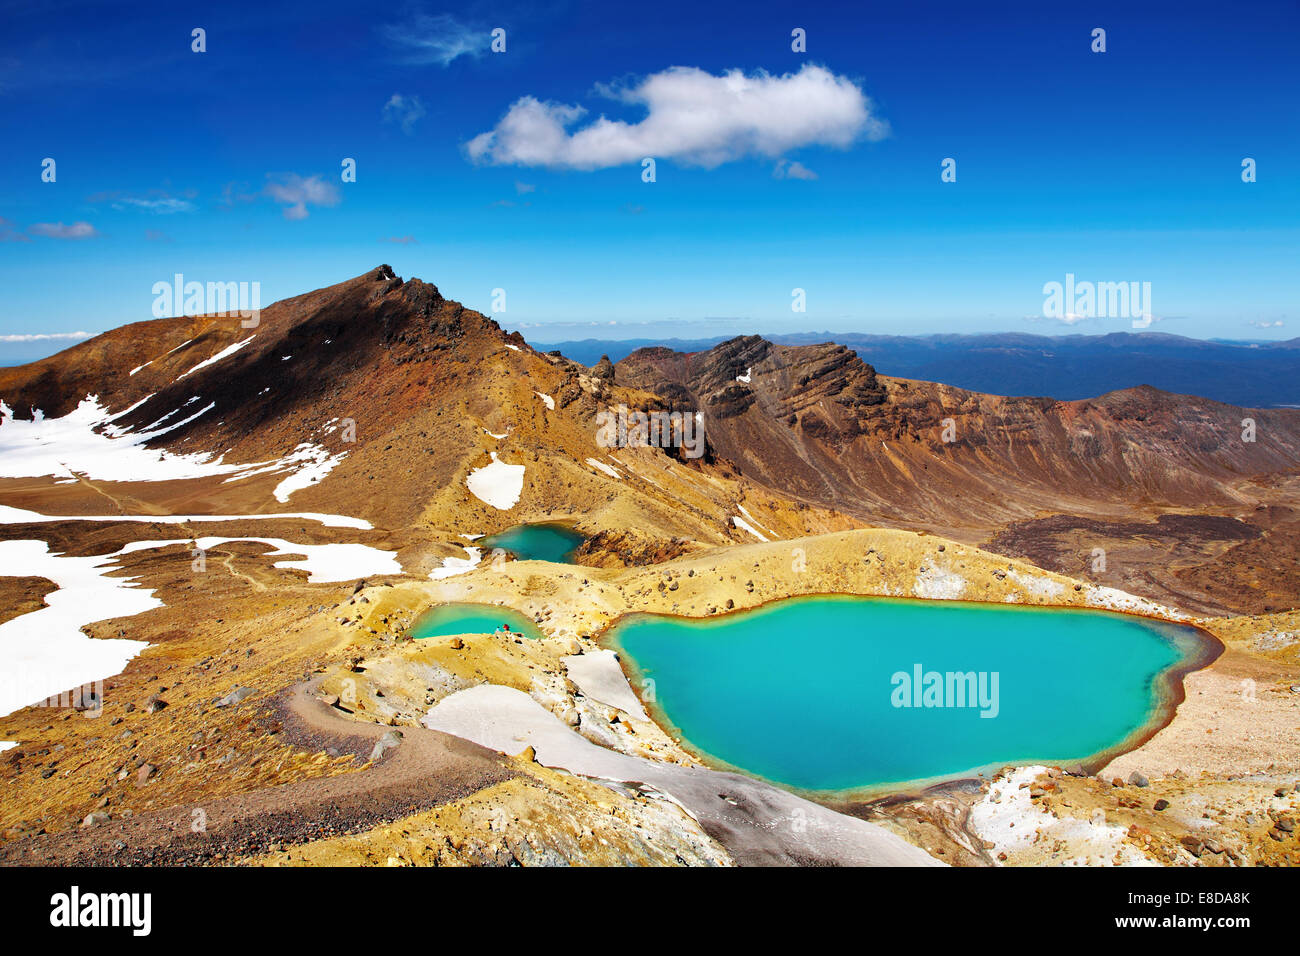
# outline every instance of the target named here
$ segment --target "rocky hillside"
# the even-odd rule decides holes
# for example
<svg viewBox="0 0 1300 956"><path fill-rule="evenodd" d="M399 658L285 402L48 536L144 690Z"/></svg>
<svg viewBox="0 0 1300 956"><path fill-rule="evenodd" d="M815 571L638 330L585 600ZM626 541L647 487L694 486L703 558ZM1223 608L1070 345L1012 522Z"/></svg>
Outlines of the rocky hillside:
<svg viewBox="0 0 1300 956"><path fill-rule="evenodd" d="M19 419L64 417L91 395L111 420L95 427L155 451L249 466L238 473L145 483L143 473L109 481L70 458L65 465L81 486L43 490L73 497L61 513L100 512L107 496L123 510L189 510L240 514L293 509L353 514L386 529L435 528L440 540L495 531L521 521L570 517L601 540L584 559L604 563L747 539L730 520L747 493L734 468L651 448L608 449L597 444L597 413L612 406L664 407L661 397L614 385L610 362L591 370L558 356L541 354L489 318L444 297L435 286L380 266L359 277L263 308L257 326L244 329L240 317L181 317L127 325L32 365L0 370L0 398ZM857 522L768 494L747 504L776 535L844 529ZM469 490L468 478L495 463L499 473L523 469L518 491L492 503Z"/></svg>
<svg viewBox="0 0 1300 956"><path fill-rule="evenodd" d="M929 530L974 542L989 540L1010 527L1056 514L1108 521L1135 518L1152 521L1165 510L1225 515L1232 526L1220 537L1198 526L1195 565L1258 533L1242 524L1286 496L1277 483L1300 469L1300 410L1250 410L1142 386L1078 402L992 396L938 384L883 377L846 347L833 344L782 347L751 335L730 340L704 352L685 354L658 348L641 349L616 365L617 382L656 392L704 411L710 448L752 480L794 498L848 513L871 523ZM1113 577L1105 580L1164 598L1189 596L1190 573L1168 589L1142 577ZM1057 570L1084 571L1082 556L1111 541L1090 542L1085 533L1072 542L1073 551L1056 546ZM1016 553L1036 554L1034 541L1017 540ZM1223 594L1205 602L1205 607L1225 607ZM1152 551L1147 557L1153 568L1165 560ZM1281 553L1294 553L1289 537Z"/></svg>
<svg viewBox="0 0 1300 956"><path fill-rule="evenodd" d="M937 384L885 378L841 345L780 346L752 336L734 339L702 353L682 354L654 348L640 350L617 365L617 381L695 404L705 412L709 445L751 477L797 496L875 520L994 525L1067 501L1195 507L1241 501L1243 479L1293 471L1300 465L1300 411L1250 410L1143 387L1076 402L990 396ZM1243 441L1243 419L1255 420L1255 441Z"/></svg>

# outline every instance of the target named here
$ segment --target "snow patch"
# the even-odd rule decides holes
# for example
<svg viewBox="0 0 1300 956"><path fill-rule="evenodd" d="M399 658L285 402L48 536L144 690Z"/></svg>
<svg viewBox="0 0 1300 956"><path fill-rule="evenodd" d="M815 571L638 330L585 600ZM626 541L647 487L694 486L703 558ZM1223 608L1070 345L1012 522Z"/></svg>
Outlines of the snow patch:
<svg viewBox="0 0 1300 956"><path fill-rule="evenodd" d="M563 658L569 677L585 696L620 710L638 720L650 720L628 682L619 664L617 655L613 650L603 649L578 655L567 656Z"/></svg>
<svg viewBox="0 0 1300 956"><path fill-rule="evenodd" d="M305 557L299 560L285 560L274 562L276 568L297 568L308 571L308 583L324 583L352 580L373 575L400 574L404 573L393 552L355 543L331 543L320 545L306 545L293 543L281 538L241 537L213 537L200 538L193 541L194 547L206 551L223 544L234 542L256 542L275 548L269 556L301 554ZM129 543L111 557L176 545L190 546L192 539L173 539Z"/></svg>
<svg viewBox="0 0 1300 956"><path fill-rule="evenodd" d="M281 460L282 465L297 462L305 463L292 474L281 481L274 490L274 497L281 502L287 502L293 493L320 481L330 473L346 456L346 451L332 455L324 447L311 443L300 443L292 454Z"/></svg>
<svg viewBox="0 0 1300 956"><path fill-rule="evenodd" d="M75 477L78 472L92 479L108 481L165 481L235 473L248 469L250 465L226 465L208 453L182 454L142 447L147 442L180 427L211 410L212 405L167 427L130 434L130 429L112 424L144 403L148 398L117 414L110 414L94 395L89 395L71 412L59 418L47 419L37 410L30 421L15 418L11 409L0 400L0 477Z"/></svg>
<svg viewBox="0 0 1300 956"><path fill-rule="evenodd" d="M479 564L482 558L482 549L468 546L464 548L468 558L447 557L442 559L442 566L431 571L429 577L436 580L450 577L466 573Z"/></svg>
<svg viewBox="0 0 1300 956"><path fill-rule="evenodd" d="M585 459L586 463L609 476L617 480L621 479L622 475L611 466L591 457Z"/></svg>
<svg viewBox="0 0 1300 956"><path fill-rule="evenodd" d="M736 376L736 381L748 384L751 382L752 372L752 367L749 367L743 376L741 375Z"/></svg>
<svg viewBox="0 0 1300 956"><path fill-rule="evenodd" d="M738 505L739 510L746 520L767 534L773 534L770 530L763 526L747 511L743 505Z"/></svg>
<svg viewBox="0 0 1300 956"><path fill-rule="evenodd" d="M760 541L767 542L769 539L744 519L737 516L732 516L731 521L735 527L748 532L758 538Z"/></svg>
<svg viewBox="0 0 1300 956"><path fill-rule="evenodd" d="M122 672L128 661L148 646L146 642L124 639L91 639L79 628L99 621L132 616L164 605L150 590L139 588L132 578L106 576L116 568L110 556L76 557L53 553L46 542L38 540L0 540L0 576L43 576L58 587L45 597L45 607L0 624L0 715L7 715L19 709Z"/></svg>
<svg viewBox="0 0 1300 956"><path fill-rule="evenodd" d="M509 510L517 504L521 495L525 469L525 465L509 465L499 460L496 452L491 452L491 464L471 471L466 480L466 484L470 492L480 500L499 510Z"/></svg>
<svg viewBox="0 0 1300 956"><path fill-rule="evenodd" d="M180 375L176 380L177 381L201 369L212 365L236 353L254 339L256 334L246 339L232 344L209 358L199 363Z"/></svg>
<svg viewBox="0 0 1300 956"><path fill-rule="evenodd" d="M548 409L553 410L555 409L555 404L554 399L549 395L536 390L535 394L541 399Z"/></svg>
<svg viewBox="0 0 1300 956"><path fill-rule="evenodd" d="M374 527L368 520L346 516L317 513L277 513L234 515L48 515L23 509L0 505L0 524L11 524L72 521L131 522L174 524L197 522L214 522L256 520L297 519L315 521L327 527L340 527L370 530Z"/></svg>

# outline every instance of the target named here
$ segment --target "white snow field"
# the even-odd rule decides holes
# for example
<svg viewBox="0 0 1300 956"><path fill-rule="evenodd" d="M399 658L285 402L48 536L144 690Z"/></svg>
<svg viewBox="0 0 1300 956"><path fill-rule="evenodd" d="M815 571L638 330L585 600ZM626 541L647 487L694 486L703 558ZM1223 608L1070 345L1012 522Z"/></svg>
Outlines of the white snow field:
<svg viewBox="0 0 1300 956"><path fill-rule="evenodd" d="M0 541L0 576L44 576L59 587L45 598L46 607L0 624L0 716L120 672L128 661L148 646L145 642L126 639L93 639L80 632L82 626L108 619L132 616L164 605L150 590L138 587L132 578L106 576L117 568L113 555L78 557L51 553L47 542L35 540Z"/></svg>
<svg viewBox="0 0 1300 956"><path fill-rule="evenodd" d="M466 480L467 487L471 493L482 501L500 510L509 510L517 504L521 495L525 469L524 465L510 465L499 460L496 452L491 452L491 464L471 471Z"/></svg>

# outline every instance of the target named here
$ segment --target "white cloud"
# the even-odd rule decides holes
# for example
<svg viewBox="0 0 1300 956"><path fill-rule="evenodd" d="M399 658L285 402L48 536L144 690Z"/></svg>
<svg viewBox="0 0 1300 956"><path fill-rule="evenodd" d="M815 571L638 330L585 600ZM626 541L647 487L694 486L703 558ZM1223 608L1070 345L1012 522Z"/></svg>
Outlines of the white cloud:
<svg viewBox="0 0 1300 956"><path fill-rule="evenodd" d="M158 214L167 214L191 211L195 208L193 203L187 200L171 197L152 199L129 197L124 197L112 203L113 208L120 210L131 207Z"/></svg>
<svg viewBox="0 0 1300 956"><path fill-rule="evenodd" d="M308 205L331 207L339 204L340 196L338 187L316 175L305 178L296 174L289 174L278 181L269 182L266 187L266 193L275 201L285 205L283 212L286 219L299 220L308 218Z"/></svg>
<svg viewBox="0 0 1300 956"><path fill-rule="evenodd" d="M142 195L126 193L116 190L98 193L87 198L90 203L108 202L114 210L122 211L130 209L136 209L160 215L194 211L195 206L192 201L198 194L193 190L188 190L181 196L177 196L164 189L153 189Z"/></svg>
<svg viewBox="0 0 1300 956"><path fill-rule="evenodd" d="M779 179L783 178L803 180L816 180L818 177L816 173L806 167L801 162L780 159L773 171L773 177Z"/></svg>
<svg viewBox="0 0 1300 956"><path fill-rule="evenodd" d="M412 131L416 122L426 114L426 108L418 96L405 96L395 92L384 105L382 113L384 122L396 122L408 136Z"/></svg>
<svg viewBox="0 0 1300 956"><path fill-rule="evenodd" d="M515 189L517 194L522 195L535 192L536 188L535 184L530 184L517 180L514 183Z"/></svg>
<svg viewBox="0 0 1300 956"><path fill-rule="evenodd" d="M1271 321L1267 320L1254 320L1249 323L1253 327L1261 329L1284 327L1284 321L1279 319Z"/></svg>
<svg viewBox="0 0 1300 956"><path fill-rule="evenodd" d="M98 234L92 225L84 221L79 221L67 226L63 222L53 223L37 223L32 225L29 231L36 235L50 238L72 240L80 240L94 237Z"/></svg>
<svg viewBox="0 0 1300 956"><path fill-rule="evenodd" d="M874 105L855 83L820 66L806 65L796 73L774 76L760 70L749 76L737 69L718 76L693 67L671 67L626 88L598 87L597 93L646 108L647 116L634 124L601 116L574 132L566 130L588 112L582 106L545 102L526 95L515 102L494 129L474 137L465 147L471 160L482 163L591 170L637 162L645 157L666 158L710 168L751 155L775 157L808 144L846 148L861 137L877 140L888 134L888 124L874 114Z"/></svg>
<svg viewBox="0 0 1300 956"><path fill-rule="evenodd" d="M78 341L91 338L98 334L81 331L76 332L52 333L4 334L0 336L0 343L18 343L42 341L61 341L65 340Z"/></svg>
<svg viewBox="0 0 1300 956"><path fill-rule="evenodd" d="M445 67L461 56L482 56L489 47L490 31L465 25L449 14L427 15L419 14L410 23L385 25L382 32L390 43L404 51L403 61L418 65L436 64Z"/></svg>

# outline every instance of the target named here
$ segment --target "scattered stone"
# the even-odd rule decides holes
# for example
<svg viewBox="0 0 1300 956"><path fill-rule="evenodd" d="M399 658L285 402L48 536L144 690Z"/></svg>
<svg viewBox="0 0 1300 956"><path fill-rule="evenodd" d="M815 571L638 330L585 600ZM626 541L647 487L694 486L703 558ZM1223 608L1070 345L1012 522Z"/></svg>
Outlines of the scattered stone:
<svg viewBox="0 0 1300 956"><path fill-rule="evenodd" d="M1144 788L1150 785L1148 778L1140 772L1135 770L1131 773L1128 781L1130 785Z"/></svg>
<svg viewBox="0 0 1300 956"><path fill-rule="evenodd" d="M1162 811L1168 808L1170 804L1168 800L1161 798L1155 801L1153 808L1156 811Z"/></svg>
<svg viewBox="0 0 1300 956"><path fill-rule="evenodd" d="M387 731L375 745L369 758L373 762L380 760L389 750L394 749L400 745L403 734L399 731Z"/></svg>
<svg viewBox="0 0 1300 956"><path fill-rule="evenodd" d="M215 702L215 706L221 708L236 706L250 696L256 693L256 689L244 686L235 687L233 691Z"/></svg>
<svg viewBox="0 0 1300 956"><path fill-rule="evenodd" d="M145 785L150 778L154 775L156 768L152 765L147 763L140 766L136 773L136 786L141 787Z"/></svg>
<svg viewBox="0 0 1300 956"><path fill-rule="evenodd" d="M85 817L81 824L83 828L92 827L107 822L111 819L108 813L101 811L94 811Z"/></svg>

